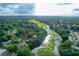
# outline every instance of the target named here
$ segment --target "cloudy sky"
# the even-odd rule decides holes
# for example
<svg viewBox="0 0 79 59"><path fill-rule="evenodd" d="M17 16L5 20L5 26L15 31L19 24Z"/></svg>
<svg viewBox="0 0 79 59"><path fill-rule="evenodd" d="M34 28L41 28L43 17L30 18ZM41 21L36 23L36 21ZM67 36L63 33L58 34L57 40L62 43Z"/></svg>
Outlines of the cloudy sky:
<svg viewBox="0 0 79 59"><path fill-rule="evenodd" d="M32 4L26 3L27 4L19 3L0 3L0 15L24 15L22 14L28 15L33 13L34 5L35 4L30 3Z"/></svg>
<svg viewBox="0 0 79 59"><path fill-rule="evenodd" d="M0 3L0 15L32 15L45 16L49 16L47 15L52 16L79 16L79 3Z"/></svg>

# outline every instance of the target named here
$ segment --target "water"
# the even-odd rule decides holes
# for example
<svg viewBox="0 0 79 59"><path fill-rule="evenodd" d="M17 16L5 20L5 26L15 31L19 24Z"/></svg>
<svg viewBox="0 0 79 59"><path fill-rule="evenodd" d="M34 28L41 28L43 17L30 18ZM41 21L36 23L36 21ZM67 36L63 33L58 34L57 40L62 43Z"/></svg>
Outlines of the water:
<svg viewBox="0 0 79 59"><path fill-rule="evenodd" d="M47 26L46 31L47 31L47 35L44 41L43 40L43 44L48 43L49 39L50 39L50 35L52 31L50 30L49 26Z"/></svg>
<svg viewBox="0 0 79 59"><path fill-rule="evenodd" d="M39 47L37 47L31 51L36 55L38 54L36 54L38 50L39 49L44 47L42 46L43 44L45 44L49 43L51 32L52 34L51 28L50 30L49 26L47 26L46 31L47 31L47 35L44 41L43 42L42 45L41 44ZM54 51L54 52L56 56L61 55L59 53L59 49L58 48L60 44L60 41L62 41L61 37L55 32L54 32L56 36L54 42L55 42Z"/></svg>
<svg viewBox="0 0 79 59"><path fill-rule="evenodd" d="M43 44L47 44L50 38L50 35L52 31L50 30L49 26L46 27L47 35L45 39L42 44L38 47L35 48L31 51L36 55L38 54L36 54L38 50L39 49L44 47L42 46Z"/></svg>
<svg viewBox="0 0 79 59"><path fill-rule="evenodd" d="M54 41L55 43L54 52L55 56L59 56L60 55L59 52L59 48L58 50L61 40L62 42L61 36L60 38L60 34L59 36L55 31L56 36Z"/></svg>

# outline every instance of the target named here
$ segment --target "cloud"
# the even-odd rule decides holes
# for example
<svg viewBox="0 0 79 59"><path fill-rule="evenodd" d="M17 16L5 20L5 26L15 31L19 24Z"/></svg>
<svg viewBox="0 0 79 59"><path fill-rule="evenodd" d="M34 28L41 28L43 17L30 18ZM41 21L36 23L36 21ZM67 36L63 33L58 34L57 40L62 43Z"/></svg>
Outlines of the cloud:
<svg viewBox="0 0 79 59"><path fill-rule="evenodd" d="M30 3L0 3L0 14L9 14L7 15L12 14L32 14L34 8L34 4Z"/></svg>
<svg viewBox="0 0 79 59"><path fill-rule="evenodd" d="M23 4L19 6L16 10L17 13L23 14L27 13L25 14L32 14L33 10L33 8L34 8L32 4Z"/></svg>
<svg viewBox="0 0 79 59"><path fill-rule="evenodd" d="M11 8L9 9L17 8L21 5L16 4L14 5L9 5L5 7L7 8Z"/></svg>
<svg viewBox="0 0 79 59"><path fill-rule="evenodd" d="M40 15L43 16L41 15L45 16L43 15L50 16L79 16L79 4L77 3L58 3L60 4L56 3L38 3L35 5L34 14L34 15L38 15L38 16Z"/></svg>
<svg viewBox="0 0 79 59"><path fill-rule="evenodd" d="M46 15L53 16L59 16L64 15L62 16L69 15L72 11L71 12L71 8L72 10L71 5L69 5L61 7L55 3L37 3L35 7L34 14L35 15L44 15L48 16Z"/></svg>
<svg viewBox="0 0 79 59"><path fill-rule="evenodd" d="M57 3L57 5L63 6L64 5L71 5L73 3Z"/></svg>
<svg viewBox="0 0 79 59"><path fill-rule="evenodd" d="M79 4L77 3L0 3L0 15L6 15L4 14L9 15L14 15L12 14L17 15L15 14L20 15L42 15L40 16L45 15L43 16L47 15L46 16L48 15L51 16L49 15L54 16L79 16Z"/></svg>
<svg viewBox="0 0 79 59"><path fill-rule="evenodd" d="M75 11L79 11L79 9L77 7L76 9L72 9Z"/></svg>
<svg viewBox="0 0 79 59"><path fill-rule="evenodd" d="M4 8L0 10L0 14L15 14L17 13L13 10L8 8Z"/></svg>

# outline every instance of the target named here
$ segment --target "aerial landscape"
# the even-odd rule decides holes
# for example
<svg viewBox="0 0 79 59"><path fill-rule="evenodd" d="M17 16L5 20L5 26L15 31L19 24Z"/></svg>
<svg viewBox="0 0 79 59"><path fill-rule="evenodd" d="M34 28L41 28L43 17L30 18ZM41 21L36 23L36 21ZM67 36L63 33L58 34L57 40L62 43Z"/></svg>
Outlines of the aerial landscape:
<svg viewBox="0 0 79 59"><path fill-rule="evenodd" d="M0 3L0 56L79 56L79 4L65 3L56 3L50 4L52 3L47 4L43 4L37 3L39 4L27 3Z"/></svg>

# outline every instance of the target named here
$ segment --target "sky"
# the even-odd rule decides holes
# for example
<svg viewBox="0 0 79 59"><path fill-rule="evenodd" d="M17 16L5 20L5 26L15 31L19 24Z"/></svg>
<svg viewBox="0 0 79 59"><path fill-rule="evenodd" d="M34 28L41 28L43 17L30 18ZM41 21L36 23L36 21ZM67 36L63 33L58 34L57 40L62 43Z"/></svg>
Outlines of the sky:
<svg viewBox="0 0 79 59"><path fill-rule="evenodd" d="M79 3L0 3L0 15L30 15L43 16L79 16Z"/></svg>
<svg viewBox="0 0 79 59"><path fill-rule="evenodd" d="M0 15L24 15L22 14L28 15L32 14L34 6L34 4L30 3L32 4L27 3L23 4L25 3L0 3Z"/></svg>

